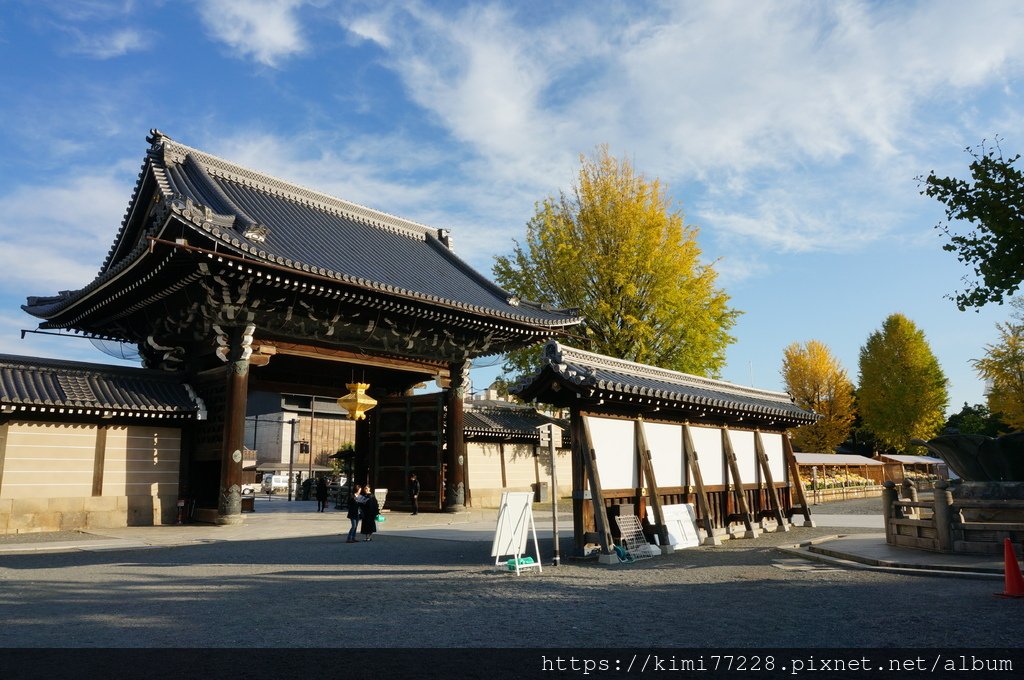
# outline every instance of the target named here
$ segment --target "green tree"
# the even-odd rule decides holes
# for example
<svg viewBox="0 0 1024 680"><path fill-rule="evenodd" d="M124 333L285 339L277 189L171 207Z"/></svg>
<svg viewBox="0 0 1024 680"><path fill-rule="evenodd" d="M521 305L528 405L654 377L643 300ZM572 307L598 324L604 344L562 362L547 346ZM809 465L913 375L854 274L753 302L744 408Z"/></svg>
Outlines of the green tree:
<svg viewBox="0 0 1024 680"><path fill-rule="evenodd" d="M794 444L803 451L816 452L830 452L846 440L855 419L853 388L845 371L826 345L816 340L811 340L804 344L792 343L784 349L782 373L788 391L800 407L813 410L823 417L815 423L796 428L793 432Z"/></svg>
<svg viewBox="0 0 1024 680"><path fill-rule="evenodd" d="M922 194L935 198L945 205L947 223L936 225L949 239L942 249L957 253L958 260L973 269L974 279L963 277L968 289L951 297L961 311L969 307L980 307L989 302L1001 303L1004 296L1013 294L1024 280L1024 174L1015 165L1021 156L1004 157L997 138L991 146L983 142L979 147L965 149L974 159L970 166L971 180L936 176L934 171L920 181L923 185ZM959 221L970 222L972 229L965 233L955 233L949 223Z"/></svg>
<svg viewBox="0 0 1024 680"><path fill-rule="evenodd" d="M994 413L984 404L976 404L972 406L965 402L960 412L951 415L945 425L944 430L953 430L961 434L977 434L995 437L1009 431L1007 425L1003 422L998 413Z"/></svg>
<svg viewBox="0 0 1024 680"><path fill-rule="evenodd" d="M908 448L910 439L917 438L927 440L937 435L945 422L944 412L948 402L947 380L924 335L911 320L900 314L892 314L884 322L881 330L871 334L860 351L859 370L858 407L865 427L873 433L877 443L900 452Z"/></svg>
<svg viewBox="0 0 1024 680"><path fill-rule="evenodd" d="M735 340L729 333L739 313L728 306L729 296L715 285L717 275L712 266L702 264L696 226L685 225L681 213L672 209L661 183L638 174L629 162L611 157L606 147L599 147L594 157L581 156L581 169L571 191L539 202L527 228L525 244L516 243L511 256L497 256L493 272L499 284L522 298L579 310L586 320L572 344L606 355L690 373L716 376L724 364L726 347ZM504 368L508 372L525 373L536 369L535 353L511 354Z"/></svg>
<svg viewBox="0 0 1024 680"><path fill-rule="evenodd" d="M972 362L978 374L989 383L987 398L988 405L991 410L1000 414L1005 422L1015 431L1024 430L1024 298L1017 298L1012 303L1017 310L1010 322L996 324L1000 335L1000 342L985 346L985 357Z"/></svg>

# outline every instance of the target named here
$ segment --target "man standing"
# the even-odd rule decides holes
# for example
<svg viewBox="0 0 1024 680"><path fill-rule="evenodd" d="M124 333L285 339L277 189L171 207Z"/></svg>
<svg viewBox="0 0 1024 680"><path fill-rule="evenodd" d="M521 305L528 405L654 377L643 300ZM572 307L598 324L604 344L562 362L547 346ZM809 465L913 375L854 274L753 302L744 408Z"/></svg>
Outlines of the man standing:
<svg viewBox="0 0 1024 680"><path fill-rule="evenodd" d="M408 489L411 501L412 509L412 515L418 514L418 497L420 490L420 484L415 473L411 473L410 476Z"/></svg>

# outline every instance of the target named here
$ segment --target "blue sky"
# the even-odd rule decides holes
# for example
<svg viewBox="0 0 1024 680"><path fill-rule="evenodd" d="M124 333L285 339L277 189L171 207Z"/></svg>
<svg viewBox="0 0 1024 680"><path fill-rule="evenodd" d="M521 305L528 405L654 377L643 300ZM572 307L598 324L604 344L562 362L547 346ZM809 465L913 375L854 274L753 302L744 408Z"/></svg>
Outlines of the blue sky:
<svg viewBox="0 0 1024 680"><path fill-rule="evenodd" d="M741 316L722 379L779 390L782 349L791 342L817 339L829 345L856 381L858 350L889 314L900 311L922 327L950 381L951 409L983 400L983 386L970 368L1009 311L1003 306L962 313L943 295L956 291L966 270L940 246L941 205L920 195L916 175L964 173L969 159L962 150L998 133L1009 151L1023 151L1020 87L1024 64L1024 2L510 2L504 3L247 0L140 2L8 0L0 15L0 352L108 361L85 341L18 334L36 323L18 309L26 296L77 288L91 280L115 235L144 156L147 130L156 127L177 140L273 175L432 226L452 228L456 252L489 275L495 254L508 253L539 199L571 186L580 155L602 144L665 184L690 223L700 226L700 244ZM486 387L497 368L474 369L474 387Z"/></svg>

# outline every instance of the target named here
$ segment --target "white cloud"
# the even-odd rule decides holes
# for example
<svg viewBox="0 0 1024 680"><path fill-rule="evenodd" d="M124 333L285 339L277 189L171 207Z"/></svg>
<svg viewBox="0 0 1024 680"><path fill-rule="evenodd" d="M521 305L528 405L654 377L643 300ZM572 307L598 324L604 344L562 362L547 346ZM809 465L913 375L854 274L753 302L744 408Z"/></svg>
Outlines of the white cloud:
<svg viewBox="0 0 1024 680"><path fill-rule="evenodd" d="M74 177L46 186L23 186L0 198L0 269L8 283L8 293L16 289L27 294L50 294L62 289L78 289L95 277L122 220L131 192L131 184L111 173Z"/></svg>
<svg viewBox="0 0 1024 680"><path fill-rule="evenodd" d="M305 51L307 47L296 12L306 0L200 0L198 6L200 17L207 30L212 36L238 52L242 57L249 58L267 66L276 67L283 58Z"/></svg>
<svg viewBox="0 0 1024 680"><path fill-rule="evenodd" d="M884 194L904 207L917 196L913 178L927 167L939 129L929 112L955 98L971 97L977 89L1009 82L1024 60L1024 6L1013 3L939 2L882 6L872 3L779 3L718 2L670 4L660 13L616 14L617 9L589 7L587 16L548 16L541 21L492 4L443 12L418 3L346 20L348 29L378 44L414 100L467 149L466 175L540 197L572 181L576 154L608 141L613 153L629 155L641 170L670 182L677 192L698 181L715 200L701 211L701 224L754 239L758 246L792 252L856 248L890 233L892 211L872 215L872 198ZM850 182L849 205L835 206L835 186L809 192L792 180L773 183L776 177L828 175L841 165L854 168L839 179Z"/></svg>
<svg viewBox="0 0 1024 680"><path fill-rule="evenodd" d="M79 34L78 43L73 49L74 52L98 59L108 59L122 56L128 53L147 49L150 43L151 35L130 27L113 32L91 35Z"/></svg>

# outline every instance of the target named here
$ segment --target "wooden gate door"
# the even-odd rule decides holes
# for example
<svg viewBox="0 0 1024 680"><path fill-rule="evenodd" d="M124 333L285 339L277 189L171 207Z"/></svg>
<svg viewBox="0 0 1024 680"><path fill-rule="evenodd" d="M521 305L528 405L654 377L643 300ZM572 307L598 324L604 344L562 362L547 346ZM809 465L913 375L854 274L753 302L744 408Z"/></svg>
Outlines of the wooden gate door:
<svg viewBox="0 0 1024 680"><path fill-rule="evenodd" d="M374 445L374 487L388 489L386 508L410 508L407 488L410 473L416 473L421 487L419 499L420 510L443 510L442 461L444 445L444 408L443 393L422 395L382 399L375 410Z"/></svg>

